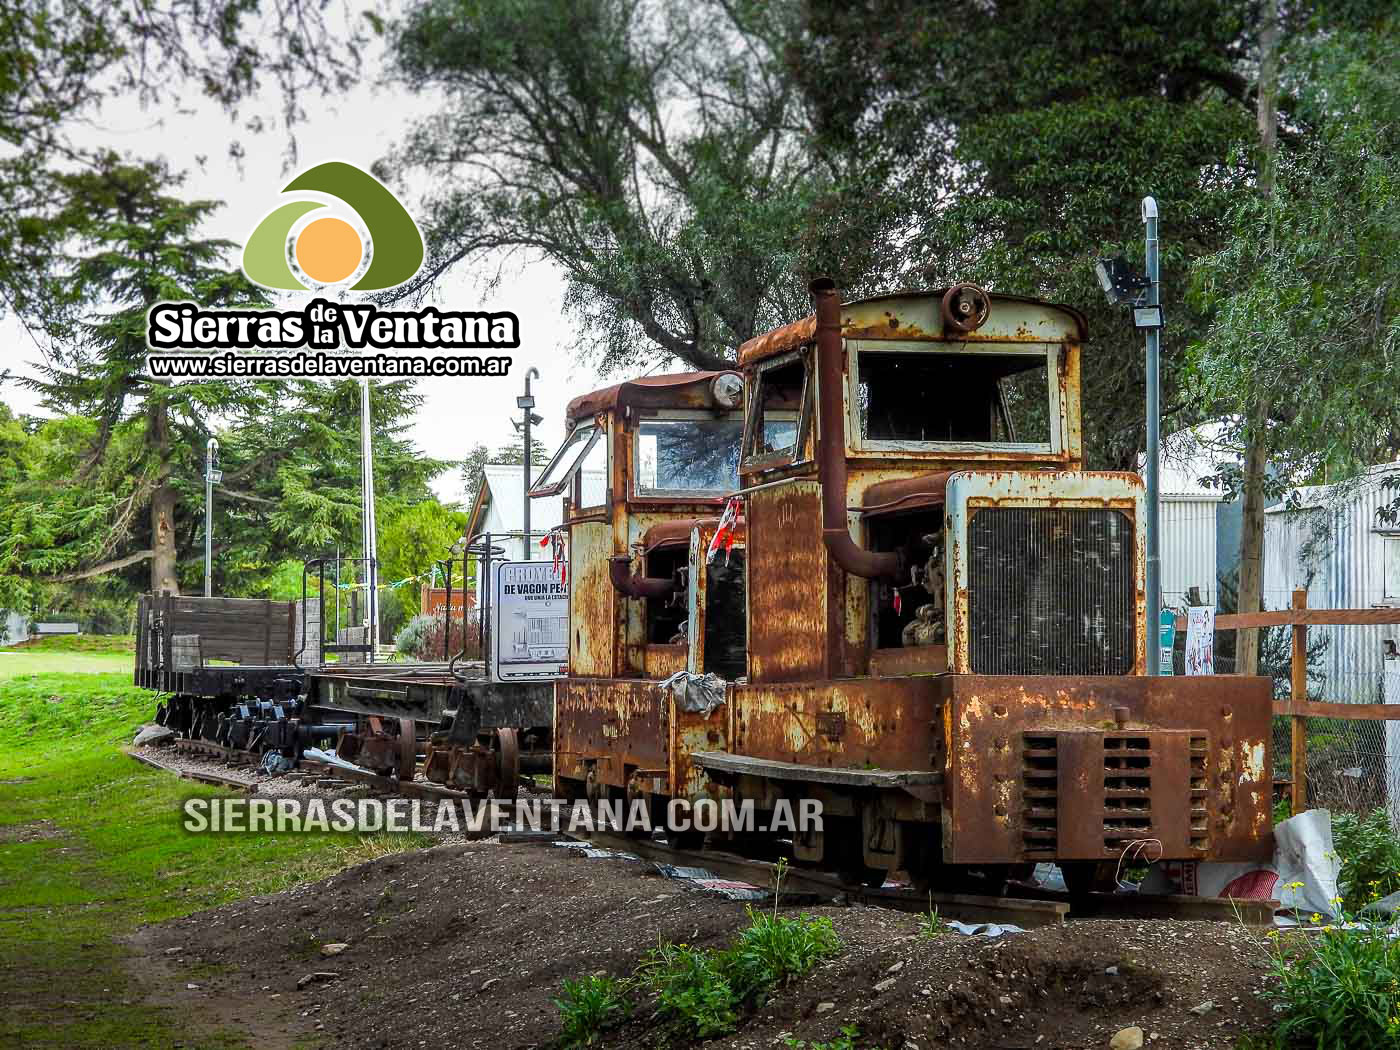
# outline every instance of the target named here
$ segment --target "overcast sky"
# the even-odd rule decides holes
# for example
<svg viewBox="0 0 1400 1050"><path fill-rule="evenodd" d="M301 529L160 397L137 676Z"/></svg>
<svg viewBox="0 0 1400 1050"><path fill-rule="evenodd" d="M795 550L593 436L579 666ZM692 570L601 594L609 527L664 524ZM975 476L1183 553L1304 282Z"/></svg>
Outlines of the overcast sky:
<svg viewBox="0 0 1400 1050"><path fill-rule="evenodd" d="M459 460L477 442L494 447L512 440L511 418L518 415L514 399L521 391L525 370L533 364L542 375L534 387L538 413L546 418L535 434L552 449L562 438L563 409L571 397L616 380L603 380L573 358L574 328L560 313L564 286L555 267L543 261L508 260L506 277L488 298L477 276L495 273L495 263L460 269L437 293L439 307L460 310L512 310L520 320L521 344L509 377L423 379L419 388L426 398L410 434L425 454ZM193 113L172 104L145 112L130 103L107 107L81 142L107 145L140 158L163 156L174 169L189 171L186 196L222 202L205 232L242 243L247 234L276 201L279 191L295 172L285 167L286 136L275 130L258 136L238 135L234 123L217 108L203 104ZM397 144L413 114L427 112L432 102L401 92L364 87L337 103L306 99L307 121L298 127L299 170L333 158L367 169ZM31 337L11 316L0 321L0 366L19 374L29 372L41 352ZM16 411L37 414L43 412L32 393L8 382L0 394ZM463 498L458 471L448 471L433 483L440 498L451 501ZM229 141L237 135L247 151L240 170L228 157ZM410 187L404 201L414 215L420 187ZM270 116L278 111L273 99L263 108Z"/></svg>

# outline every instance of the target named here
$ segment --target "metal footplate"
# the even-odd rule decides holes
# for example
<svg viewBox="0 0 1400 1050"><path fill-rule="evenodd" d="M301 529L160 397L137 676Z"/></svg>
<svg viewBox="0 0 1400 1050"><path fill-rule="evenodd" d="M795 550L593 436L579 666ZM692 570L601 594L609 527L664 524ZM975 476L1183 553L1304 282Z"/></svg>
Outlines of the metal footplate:
<svg viewBox="0 0 1400 1050"><path fill-rule="evenodd" d="M696 752L691 757L693 762L709 771L738 775L747 775L769 779L818 783L855 788L896 789L942 785L942 772L923 770L888 770L815 766L720 752Z"/></svg>

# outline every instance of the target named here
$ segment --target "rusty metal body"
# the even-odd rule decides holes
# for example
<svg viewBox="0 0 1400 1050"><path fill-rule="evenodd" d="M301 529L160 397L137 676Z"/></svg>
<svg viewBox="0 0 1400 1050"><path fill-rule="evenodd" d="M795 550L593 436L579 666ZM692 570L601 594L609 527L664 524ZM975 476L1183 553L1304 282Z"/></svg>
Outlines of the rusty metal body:
<svg viewBox="0 0 1400 1050"><path fill-rule="evenodd" d="M706 558L716 515L665 526L626 496L633 449L619 387L581 400L608 418L614 502L592 515L566 505L575 575L570 677L555 685L555 787L567 797L738 798L770 812L780 798L821 800L825 828L792 837L795 858L872 878L896 869L934 882L958 866L1005 866L1052 859L1079 867L1115 861L1130 847L1167 858L1250 860L1270 855L1268 758L1271 682L1262 678L1148 678L1144 672L1145 600L1142 484L1134 474L1083 471L1079 381L1083 318L1069 308L965 287L839 304L834 287L818 283L814 315L760 336L738 350L747 404L739 470L743 517L740 571ZM689 530L686 600L690 636L664 653L639 637L647 572L608 574L608 558L629 553L649 527L675 544ZM706 625L731 616L734 580L744 589L745 660L725 674L724 703L694 711L656 681L674 670L712 671ZM676 518L702 508L665 507Z"/></svg>

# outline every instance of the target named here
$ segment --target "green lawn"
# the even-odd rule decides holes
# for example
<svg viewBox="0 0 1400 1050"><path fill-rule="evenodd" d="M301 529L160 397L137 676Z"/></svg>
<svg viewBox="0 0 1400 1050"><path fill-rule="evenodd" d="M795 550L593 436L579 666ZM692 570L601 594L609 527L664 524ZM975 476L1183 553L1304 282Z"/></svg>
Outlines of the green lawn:
<svg viewBox="0 0 1400 1050"><path fill-rule="evenodd" d="M50 673L96 673L109 674L124 673L129 681L134 665L134 637L127 635L77 635L48 637L25 645L0 649L0 681L28 675Z"/></svg>
<svg viewBox="0 0 1400 1050"><path fill-rule="evenodd" d="M190 1018L141 1004L142 988L127 967L122 937L139 926L324 875L387 847L341 836L191 835L178 826L179 806L185 798L219 793L136 763L117 750L153 711L154 695L130 685L130 655L96 654L99 659L128 661L122 673L72 673L73 652L37 652L70 671L10 677L0 683L0 986L6 990L0 1045L69 1048L184 1047L226 1050L247 1045L237 1032L191 1033ZM388 848L416 845L395 841Z"/></svg>
<svg viewBox="0 0 1400 1050"><path fill-rule="evenodd" d="M48 673L104 674L110 676L121 675L130 682L134 663L133 653L27 651L12 650L0 650L0 682L18 677Z"/></svg>

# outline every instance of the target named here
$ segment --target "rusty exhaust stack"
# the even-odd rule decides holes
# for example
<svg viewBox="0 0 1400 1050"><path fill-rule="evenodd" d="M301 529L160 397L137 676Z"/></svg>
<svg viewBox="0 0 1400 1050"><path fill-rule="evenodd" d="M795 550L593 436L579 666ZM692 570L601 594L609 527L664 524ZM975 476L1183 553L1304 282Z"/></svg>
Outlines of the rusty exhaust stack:
<svg viewBox="0 0 1400 1050"><path fill-rule="evenodd" d="M663 599L668 598L678 589L674 578L660 578L648 577L630 572L631 557L627 555L616 555L609 559L609 578L612 585L618 592L628 597L635 598Z"/></svg>
<svg viewBox="0 0 1400 1050"><path fill-rule="evenodd" d="M843 345L840 315L840 298L834 282L828 278L818 278L809 285L816 319L816 352L818 383L818 475L822 490L823 541L832 558L847 573L867 579L895 578L899 571L899 556L891 552L873 552L857 545L850 535L846 518L847 474L844 442L842 364Z"/></svg>

